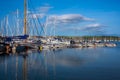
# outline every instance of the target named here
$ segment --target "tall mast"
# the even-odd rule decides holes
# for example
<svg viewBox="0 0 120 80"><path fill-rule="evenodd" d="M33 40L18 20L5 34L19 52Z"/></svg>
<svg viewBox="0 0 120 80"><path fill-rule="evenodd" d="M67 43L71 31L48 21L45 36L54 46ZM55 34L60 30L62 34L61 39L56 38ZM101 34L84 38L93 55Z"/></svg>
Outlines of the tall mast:
<svg viewBox="0 0 120 80"><path fill-rule="evenodd" d="M1 23L0 28L1 32L0 30L0 36L2 36L2 21L1 21L0 25Z"/></svg>
<svg viewBox="0 0 120 80"><path fill-rule="evenodd" d="M26 0L24 0L24 35L28 34L27 33L27 4Z"/></svg>
<svg viewBox="0 0 120 80"><path fill-rule="evenodd" d="M54 25L54 38L55 36L55 32L56 22L56 18L55 16Z"/></svg>
<svg viewBox="0 0 120 80"><path fill-rule="evenodd" d="M17 21L17 33L15 34L19 35L19 17L18 19L19 12L17 8L17 17L16 15Z"/></svg>
<svg viewBox="0 0 120 80"><path fill-rule="evenodd" d="M8 14L6 17L6 36L8 36Z"/></svg>

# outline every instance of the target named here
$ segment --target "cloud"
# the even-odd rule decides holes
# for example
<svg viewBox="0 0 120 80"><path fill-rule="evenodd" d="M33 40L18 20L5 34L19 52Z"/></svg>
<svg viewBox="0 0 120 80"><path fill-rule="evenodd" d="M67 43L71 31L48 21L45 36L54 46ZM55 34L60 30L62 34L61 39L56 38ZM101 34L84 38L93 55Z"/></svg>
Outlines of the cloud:
<svg viewBox="0 0 120 80"><path fill-rule="evenodd" d="M98 23L94 23L96 24L90 24L86 26L89 27L99 27L104 26Z"/></svg>
<svg viewBox="0 0 120 80"><path fill-rule="evenodd" d="M41 18L45 17L47 12L52 8L53 8L53 7L46 3L47 4L43 4L45 5L39 7L34 10L28 10L27 13L28 13L30 18Z"/></svg>
<svg viewBox="0 0 120 80"><path fill-rule="evenodd" d="M103 25L102 25L98 23L94 23L96 24L90 24L86 26L83 28L82 29L82 30L89 31L99 31L103 30L103 28L107 26Z"/></svg>
<svg viewBox="0 0 120 80"><path fill-rule="evenodd" d="M67 30L68 29L74 30L85 31L95 30L99 29L99 30L103 28L104 26L105 28L105 26L98 23L94 23L96 24L91 24L84 26L75 26L63 28Z"/></svg>
<svg viewBox="0 0 120 80"><path fill-rule="evenodd" d="M93 21L95 19L85 17L79 14L65 14L61 15L53 15L49 16L49 20L51 23L55 21L57 23L67 23L65 24L69 23L70 24L75 23L79 23L85 21Z"/></svg>
<svg viewBox="0 0 120 80"><path fill-rule="evenodd" d="M85 33L90 35L94 35L98 34L96 35L106 34L106 28L107 26L97 23L93 23L95 24L90 24L85 26L81 26L69 27L64 27L65 32L66 30L69 31L69 30L77 32ZM62 30L63 30L63 29L62 28Z"/></svg>
<svg viewBox="0 0 120 80"><path fill-rule="evenodd" d="M43 13L38 13L40 14L36 13L37 14L33 13L35 14L31 14L30 13L29 18L34 18L32 19L37 18L42 18L46 15Z"/></svg>
<svg viewBox="0 0 120 80"><path fill-rule="evenodd" d="M83 31L96 35L94 34L105 34L107 32L105 30L107 26L97 23L93 24L86 25L86 26L81 28L80 30Z"/></svg>
<svg viewBox="0 0 120 80"><path fill-rule="evenodd" d="M40 12L45 13L49 11L49 10L53 8L53 7L49 5L46 5L42 6L36 9Z"/></svg>

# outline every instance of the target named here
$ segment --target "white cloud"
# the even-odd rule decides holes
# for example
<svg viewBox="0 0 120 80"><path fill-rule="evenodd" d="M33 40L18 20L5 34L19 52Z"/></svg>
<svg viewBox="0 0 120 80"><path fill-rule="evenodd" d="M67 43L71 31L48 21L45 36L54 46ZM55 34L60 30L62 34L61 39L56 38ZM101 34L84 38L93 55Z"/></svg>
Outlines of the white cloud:
<svg viewBox="0 0 120 80"><path fill-rule="evenodd" d="M81 26L69 27L65 27L64 30L69 30L73 31L71 30L79 32L84 32L88 34L94 34L92 35L99 34L105 34L106 32L106 28L107 26L97 23L93 23L95 24L90 24L85 26Z"/></svg>
<svg viewBox="0 0 120 80"><path fill-rule="evenodd" d="M29 14L30 18L41 18L45 17L47 12L52 8L54 8L48 4L44 4L44 5L39 7L34 10L28 10L27 13Z"/></svg>
<svg viewBox="0 0 120 80"><path fill-rule="evenodd" d="M44 13L41 13L37 14L31 14L30 13L29 18L34 18L32 19L37 18L42 18L46 15Z"/></svg>
<svg viewBox="0 0 120 80"><path fill-rule="evenodd" d="M91 18L87 18L79 14L64 14L62 15L52 15L49 17L49 21L53 22L56 21L56 23L70 23L68 24L72 23L70 24L75 23L79 23L83 21L93 21L93 19Z"/></svg>
<svg viewBox="0 0 120 80"><path fill-rule="evenodd" d="M39 10L37 11L44 13L48 12L51 8L52 8L54 7L47 5L43 5L45 6L42 6L36 9Z"/></svg>
<svg viewBox="0 0 120 80"><path fill-rule="evenodd" d="M86 25L86 26L81 28L82 31L88 32L94 34L104 34L105 32L105 30L107 26L97 23L93 24Z"/></svg>
<svg viewBox="0 0 120 80"><path fill-rule="evenodd" d="M87 25L82 29L85 30L100 30L104 28L105 27L107 26L97 23L94 24L91 24Z"/></svg>
<svg viewBox="0 0 120 80"><path fill-rule="evenodd" d="M98 23L94 23L96 24L90 24L86 26L89 27L99 27L104 26Z"/></svg>

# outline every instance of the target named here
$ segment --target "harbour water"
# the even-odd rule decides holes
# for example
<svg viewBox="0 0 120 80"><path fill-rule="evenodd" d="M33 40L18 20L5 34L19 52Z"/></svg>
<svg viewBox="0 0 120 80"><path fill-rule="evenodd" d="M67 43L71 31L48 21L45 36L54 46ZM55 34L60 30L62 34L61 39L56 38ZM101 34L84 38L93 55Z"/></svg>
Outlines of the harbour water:
<svg viewBox="0 0 120 80"><path fill-rule="evenodd" d="M120 80L120 42L119 44L118 42L116 47L108 48L110 47L105 47L99 48L101 47L93 48L81 48L83 49L77 48L68 48L52 50L46 50L41 52L39 51L30 51L22 53L15 54L11 54L7 55L7 54L0 55L0 80Z"/></svg>

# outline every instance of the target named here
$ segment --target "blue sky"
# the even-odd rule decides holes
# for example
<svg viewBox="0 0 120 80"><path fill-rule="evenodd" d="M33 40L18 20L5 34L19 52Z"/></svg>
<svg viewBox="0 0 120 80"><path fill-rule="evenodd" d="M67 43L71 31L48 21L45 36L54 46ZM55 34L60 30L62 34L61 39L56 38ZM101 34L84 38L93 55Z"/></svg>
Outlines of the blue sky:
<svg viewBox="0 0 120 80"><path fill-rule="evenodd" d="M47 35L50 35L50 30L54 29L53 26L55 26L55 31L55 35L73 35L77 36L86 35L120 35L120 31L119 33L120 27L120 15L119 17L120 11L120 0L28 0L28 11L31 12L35 11L35 13L33 13L33 15L36 19L36 16L41 20L43 24L46 24L45 19L49 16L47 27L46 32L47 30ZM6 15L16 11L18 9L20 12L20 14L23 14L23 0L0 0L0 20L4 20L3 19ZM54 31L51 33L52 35L54 32ZM39 17L38 15L39 13Z"/></svg>

